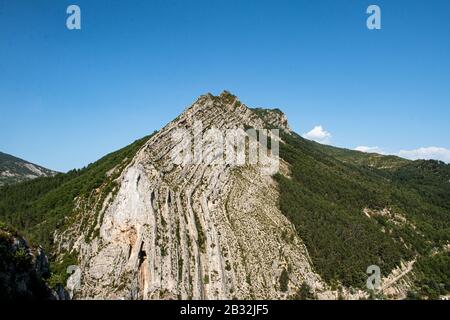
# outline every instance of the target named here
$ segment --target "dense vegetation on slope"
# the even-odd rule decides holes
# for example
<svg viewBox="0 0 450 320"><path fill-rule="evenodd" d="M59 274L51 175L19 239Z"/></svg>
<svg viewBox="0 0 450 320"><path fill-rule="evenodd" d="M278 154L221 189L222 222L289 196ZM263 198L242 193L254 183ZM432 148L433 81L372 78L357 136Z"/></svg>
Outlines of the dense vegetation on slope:
<svg viewBox="0 0 450 320"><path fill-rule="evenodd" d="M281 143L280 156L291 165L291 177L276 175L281 191L280 207L282 211L294 224L300 236L305 242L317 271L330 283L339 282L347 286L363 287L367 278L366 270L369 265L378 265L385 276L401 261L413 259L417 254L427 256L433 248L441 249L450 239L450 166L436 161L420 161L412 162L397 158L376 156L376 164L372 163L375 156L321 145L304 139L294 134L285 134L282 138L287 143ZM405 217L398 222L390 216L382 215L366 216L363 211L366 207L378 213L386 207L397 217ZM430 268L423 272L429 272L432 278L434 271Z"/></svg>
<svg viewBox="0 0 450 320"><path fill-rule="evenodd" d="M53 176L56 172L50 170L23 160L5 153L0 152L0 186L5 185L12 184L29 180L35 178L39 176Z"/></svg>
<svg viewBox="0 0 450 320"><path fill-rule="evenodd" d="M4 225L0 222L0 300L9 300L11 301L19 299L36 300L53 298L50 290L46 285L45 278L49 276L48 271L48 266L45 262L41 260L36 264L37 257L33 256L31 251L24 239L20 237L17 233Z"/></svg>
<svg viewBox="0 0 450 320"><path fill-rule="evenodd" d="M415 278L416 297L427 297L433 299L438 299L440 295L447 295L450 291L450 257L449 253L443 252L438 253L427 256L420 257L416 263L415 270L416 280Z"/></svg>
<svg viewBox="0 0 450 320"><path fill-rule="evenodd" d="M372 167L382 169L393 169L407 164L411 161L396 156L390 155L383 155L375 153L367 153L359 151L340 148L334 147L329 145L325 145L312 141L307 141L310 143L318 150L343 162L348 163L369 167Z"/></svg>
<svg viewBox="0 0 450 320"><path fill-rule="evenodd" d="M47 177L25 182L17 185L5 186L0 189L0 220L16 229L30 241L44 247L47 252L51 252L54 231L62 226L65 217L69 216L74 211L74 198L87 195L100 186L108 178L107 173L118 165L131 160L135 154L150 137L145 137L122 149L110 154L80 170L73 170L65 174L59 174L54 177Z"/></svg>

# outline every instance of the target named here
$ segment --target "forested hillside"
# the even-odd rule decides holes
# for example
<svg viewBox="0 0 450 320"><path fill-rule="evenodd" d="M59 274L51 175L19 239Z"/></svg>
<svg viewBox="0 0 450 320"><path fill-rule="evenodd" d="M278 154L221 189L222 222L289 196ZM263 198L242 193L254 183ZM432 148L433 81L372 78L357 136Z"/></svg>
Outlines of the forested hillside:
<svg viewBox="0 0 450 320"><path fill-rule="evenodd" d="M110 154L82 169L69 171L65 174L58 174L53 177L40 178L15 185L0 187L0 220L18 231L33 243L44 246L47 252L51 252L52 246L53 234L56 229L62 227L65 218L73 212L75 198L88 195L105 182L112 179L108 172L120 165L125 166L132 158L139 149L150 137L145 137L124 148Z"/></svg>
<svg viewBox="0 0 450 320"><path fill-rule="evenodd" d="M283 212L295 225L300 236L305 241L316 268L325 279L331 283L341 283L347 286L363 287L367 278L366 269L369 265L378 265L385 276L401 261L408 261L419 255L427 258L420 259L421 279L439 279L434 289L422 293L427 295L448 292L450 288L449 278L450 268L442 275L443 265L448 266L448 253L442 253L436 264L428 258L434 251L443 252L450 240L450 166L438 161L409 161L395 157L369 154L321 145L302 138L294 134L285 134L282 139L287 143L281 145L280 155L291 165L291 178L280 174L276 177L281 190L280 206Z"/></svg>

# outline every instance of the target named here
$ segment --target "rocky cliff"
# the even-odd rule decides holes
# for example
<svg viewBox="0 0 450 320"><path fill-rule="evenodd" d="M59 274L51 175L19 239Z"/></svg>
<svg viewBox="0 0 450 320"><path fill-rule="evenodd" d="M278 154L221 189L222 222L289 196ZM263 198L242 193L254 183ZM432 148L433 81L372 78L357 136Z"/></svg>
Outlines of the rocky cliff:
<svg viewBox="0 0 450 320"><path fill-rule="evenodd" d="M75 298L138 299L232 299L278 299L293 296L304 282L308 284L318 296L331 294L322 280L314 271L303 242L287 219L280 211L277 204L279 193L276 183L270 175L264 174L260 164L235 166L207 161L175 165L172 154L177 145L173 140L173 132L180 129L195 130L194 126L201 121L203 128L215 128L221 131L238 128L267 128L264 118L270 119L270 125L289 131L285 118L278 112L266 111L263 118L242 104L231 94L225 92L218 96L206 95L201 97L180 116L150 138L125 168L116 168L115 186L106 196L100 188L88 199L78 199L79 215L66 231L55 236L61 250L75 250L79 257L79 268L69 280L69 286ZM204 154L214 153L213 143L204 142ZM89 234L83 226L86 221L96 229ZM289 170L286 164L281 164L281 170L287 175ZM95 207L86 204L97 202Z"/></svg>

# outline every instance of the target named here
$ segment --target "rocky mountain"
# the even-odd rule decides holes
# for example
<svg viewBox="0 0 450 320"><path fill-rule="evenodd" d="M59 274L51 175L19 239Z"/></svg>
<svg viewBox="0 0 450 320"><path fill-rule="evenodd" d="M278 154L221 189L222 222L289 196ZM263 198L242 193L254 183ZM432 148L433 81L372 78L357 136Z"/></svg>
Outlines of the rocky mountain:
<svg viewBox="0 0 450 320"><path fill-rule="evenodd" d="M56 236L60 251L68 251L73 247L79 254L79 273L74 275L80 282L74 293L77 298L177 299L284 298L295 291L294 285L281 288L278 279L289 268L291 281L299 286L306 281L319 290L325 290L323 281L312 269L305 246L277 205L278 195L273 177L262 175L258 166L243 167L235 170L224 163L203 162L184 165L175 165L171 153L178 145L173 140L172 132L181 129L191 130L199 120L205 128L215 127L218 131L247 126L264 128L264 121L230 95L225 93L218 97L210 95L203 96L179 117L146 141L127 166L116 168L109 174L117 176L112 192L101 195L106 186L101 187L98 193L86 199L78 199L77 208L88 207L93 210L80 210L67 230ZM214 152L212 143L203 145L205 155ZM93 230L85 229L82 225L89 225ZM289 237L295 237L294 241L288 241ZM98 203L93 208L91 202Z"/></svg>
<svg viewBox="0 0 450 320"><path fill-rule="evenodd" d="M21 182L40 177L52 176L56 174L56 172L31 163L26 161L4 153L0 152L0 186L10 184Z"/></svg>
<svg viewBox="0 0 450 320"><path fill-rule="evenodd" d="M250 109L227 91L218 96L207 94L200 97L178 117L157 132L105 157L83 169L57 175L50 179L39 179L0 190L0 220L16 227L33 241L39 243L51 252L52 283L64 283L74 299L321 299L385 297L392 298L421 297L436 298L450 291L448 246L450 239L450 166L436 161L413 161L358 152L321 145L304 139L291 130L284 114L278 109ZM368 268L380 269L380 286L374 291L367 290ZM267 152L251 153L267 145ZM237 156L230 162L229 154Z"/></svg>

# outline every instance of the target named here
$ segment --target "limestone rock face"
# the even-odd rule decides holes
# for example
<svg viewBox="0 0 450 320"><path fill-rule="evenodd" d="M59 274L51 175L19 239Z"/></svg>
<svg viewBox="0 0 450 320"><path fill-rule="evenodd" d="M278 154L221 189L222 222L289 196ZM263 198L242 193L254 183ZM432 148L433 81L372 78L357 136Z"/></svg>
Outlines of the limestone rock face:
<svg viewBox="0 0 450 320"><path fill-rule="evenodd" d="M176 129L185 129L195 136L203 133L195 128L201 122L203 131L213 128L222 132L230 129L254 127L258 129L267 128L268 121L242 104L231 94L225 92L219 96L204 95L176 119L150 138L115 180L117 187L96 203L99 213L80 199L78 217L67 231L54 237L61 247L78 253L79 268L69 280L71 295L77 299L273 299L283 299L294 295L305 281L320 298L334 298L335 294L328 291L325 284L312 268L307 250L291 224L278 208L279 191L274 179L262 171L259 163L236 166L218 162L213 143L203 142L203 155L213 155L204 161L176 164L173 159L173 150L179 145L172 140ZM283 114L269 112L270 126L290 130ZM94 236L90 236L82 221L90 221ZM288 172L288 167L279 172Z"/></svg>

